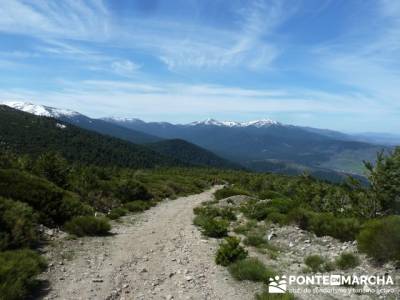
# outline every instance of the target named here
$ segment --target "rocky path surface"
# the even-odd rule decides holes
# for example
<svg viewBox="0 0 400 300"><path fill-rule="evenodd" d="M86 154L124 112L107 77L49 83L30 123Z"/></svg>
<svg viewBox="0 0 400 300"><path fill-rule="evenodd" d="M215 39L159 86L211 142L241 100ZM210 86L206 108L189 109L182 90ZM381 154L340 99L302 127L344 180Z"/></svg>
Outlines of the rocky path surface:
<svg viewBox="0 0 400 300"><path fill-rule="evenodd" d="M235 282L229 275L226 269L215 265L214 256L218 241L206 240L192 223L194 207L213 198L213 192L219 187L216 187L203 193L174 200L167 200L142 214L129 216L113 226L113 236L85 238L75 240L64 239L56 242L47 250L47 255L52 263L45 277L50 283L49 291L43 299L196 299L220 299L241 300L252 299L257 286L248 282L244 283Z"/></svg>

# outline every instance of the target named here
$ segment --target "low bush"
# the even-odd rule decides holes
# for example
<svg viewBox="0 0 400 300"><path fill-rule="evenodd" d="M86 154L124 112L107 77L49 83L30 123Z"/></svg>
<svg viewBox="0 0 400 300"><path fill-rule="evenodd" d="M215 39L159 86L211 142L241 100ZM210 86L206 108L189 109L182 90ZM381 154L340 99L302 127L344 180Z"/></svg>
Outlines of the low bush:
<svg viewBox="0 0 400 300"><path fill-rule="evenodd" d="M289 212L291 210L296 207L296 202L288 198L276 198L267 203L269 206L274 208L280 213L285 214Z"/></svg>
<svg viewBox="0 0 400 300"><path fill-rule="evenodd" d="M258 247L262 248L268 246L268 242L264 237L262 233L254 232L250 232L252 233L247 234L245 239L244 240L244 244L250 246Z"/></svg>
<svg viewBox="0 0 400 300"><path fill-rule="evenodd" d="M124 208L131 212L141 212L146 210L152 207L153 205L154 204L150 201L147 201L138 200L130 202L124 204Z"/></svg>
<svg viewBox="0 0 400 300"><path fill-rule="evenodd" d="M265 200L257 201L249 201L241 207L241 211L245 214L246 217L260 221L270 218L271 220L278 221L283 223L287 220L281 216L287 213L296 206L295 202L293 200L286 198L279 198L269 201Z"/></svg>
<svg viewBox="0 0 400 300"><path fill-rule="evenodd" d="M250 220L243 224L237 225L233 230L235 233L240 234L245 234L249 231L253 229L253 228L257 226L257 222L254 220Z"/></svg>
<svg viewBox="0 0 400 300"><path fill-rule="evenodd" d="M121 217L126 215L126 214L130 211L122 207L118 207L113 209L112 209L107 216L109 219L114 220L115 220Z"/></svg>
<svg viewBox="0 0 400 300"><path fill-rule="evenodd" d="M274 272L266 267L261 261L256 258L245 258L247 259L237 261L229 266L229 271L232 276L236 279L240 281L247 280L257 282L262 282L269 283L269 278L274 277Z"/></svg>
<svg viewBox="0 0 400 300"><path fill-rule="evenodd" d="M287 215L277 212L273 212L269 214L266 220L266 221L270 221L270 222L283 225L287 223Z"/></svg>
<svg viewBox="0 0 400 300"><path fill-rule="evenodd" d="M351 253L342 253L336 260L336 264L340 270L345 270L353 268L354 268L360 264L360 262L359 258L355 255Z"/></svg>
<svg viewBox="0 0 400 300"><path fill-rule="evenodd" d="M393 261L400 262L400 216L390 216L384 218L372 220L364 224L363 228L357 237L358 249L363 252L372 257L379 262L383 263L389 261Z"/></svg>
<svg viewBox="0 0 400 300"><path fill-rule="evenodd" d="M1 196L26 203L38 212L40 222L48 226L53 226L56 224L62 224L73 216L85 214L90 211L90 207L81 203L79 196L60 188L45 179L17 170L0 170L0 196Z"/></svg>
<svg viewBox="0 0 400 300"><path fill-rule="evenodd" d="M250 194L246 191L236 187L224 187L224 188L219 190L214 193L215 198L218 200L219 200L233 196L238 195L248 195Z"/></svg>
<svg viewBox="0 0 400 300"><path fill-rule="evenodd" d="M149 200L154 197L153 196L146 187L146 186L141 183L141 182L134 180L120 180L116 185L114 193L115 193L116 197L118 197L123 203L130 202L136 200Z"/></svg>
<svg viewBox="0 0 400 300"><path fill-rule="evenodd" d="M201 227L202 231L202 233L206 236L217 238L219 238L227 236L229 223L228 221L222 219L214 218L204 215L200 214L195 217L193 223L194 221L194 225Z"/></svg>
<svg viewBox="0 0 400 300"><path fill-rule="evenodd" d="M361 226L360 221L356 218L340 218L336 217L331 213L318 213L314 212L301 208L297 208L290 211L288 216L288 220L296 223L301 229L310 231L314 232L318 236L323 236L328 235L339 239L342 241L347 241L354 240L356 236L360 230Z"/></svg>
<svg viewBox="0 0 400 300"><path fill-rule="evenodd" d="M269 214L271 213L278 212L275 208L272 208L268 203L270 202L262 200L260 201L254 200L250 200L252 201L248 201L240 207L241 210L246 217L252 219L259 221L266 219Z"/></svg>
<svg viewBox="0 0 400 300"><path fill-rule="evenodd" d="M224 240L220 245L218 250L217 251L215 260L218 265L228 266L230 264L238 260L244 259L246 258L248 253L247 252L241 245L240 247L240 239L239 239L235 237L228 237L224 239Z"/></svg>
<svg viewBox="0 0 400 300"><path fill-rule="evenodd" d="M219 208L214 206L208 205L204 206L199 206L195 208L194 209L194 214L197 215L203 215L212 218L216 217L220 217L227 220L233 221L237 219L236 215L233 209L233 208L228 207L224 208Z"/></svg>
<svg viewBox="0 0 400 300"><path fill-rule="evenodd" d="M269 190L263 190L265 191L261 191L258 196L259 199L271 199L282 198L285 196L280 193L275 191Z"/></svg>
<svg viewBox="0 0 400 300"><path fill-rule="evenodd" d="M213 219L209 219L204 223L202 227L203 231L203 234L209 237L219 238L227 236L228 232L228 227L229 223L225 220L222 220L214 218Z"/></svg>
<svg viewBox="0 0 400 300"><path fill-rule="evenodd" d="M13 251L0 252L0 299L15 300L26 299L27 297L32 295L32 290L36 288L38 284L36 277L38 275L46 268L46 264L43 258L33 251L29 250L19 250Z"/></svg>
<svg viewBox="0 0 400 300"><path fill-rule="evenodd" d="M105 235L109 233L111 227L107 219L105 218L90 216L78 216L80 217L75 217L71 220L65 224L65 230L70 233L79 236L94 236Z"/></svg>
<svg viewBox="0 0 400 300"><path fill-rule="evenodd" d="M324 265L326 262L326 260L322 257L318 255L310 255L304 259L305 264L314 272L325 272Z"/></svg>
<svg viewBox="0 0 400 300"><path fill-rule="evenodd" d="M37 242L39 238L37 231L37 216L33 209L25 203L5 199L0 197L0 251L8 249L12 249L22 247L31 247Z"/></svg>

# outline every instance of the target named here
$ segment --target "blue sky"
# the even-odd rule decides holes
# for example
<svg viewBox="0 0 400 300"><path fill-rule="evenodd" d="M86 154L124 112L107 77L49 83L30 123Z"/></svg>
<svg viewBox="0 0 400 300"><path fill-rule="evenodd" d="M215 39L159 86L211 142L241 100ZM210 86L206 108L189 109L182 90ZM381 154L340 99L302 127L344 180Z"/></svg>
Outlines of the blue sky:
<svg viewBox="0 0 400 300"><path fill-rule="evenodd" d="M0 7L0 100L19 100L76 110L93 117L111 116L126 117L138 117L149 121L160 120L178 123L208 118L242 121L264 118L270 118L286 123L358 132L363 131L400 132L400 0L290 0L286 1L262 0L153 0L107 1L95 0L79 1L71 0L59 1L1 0Z"/></svg>

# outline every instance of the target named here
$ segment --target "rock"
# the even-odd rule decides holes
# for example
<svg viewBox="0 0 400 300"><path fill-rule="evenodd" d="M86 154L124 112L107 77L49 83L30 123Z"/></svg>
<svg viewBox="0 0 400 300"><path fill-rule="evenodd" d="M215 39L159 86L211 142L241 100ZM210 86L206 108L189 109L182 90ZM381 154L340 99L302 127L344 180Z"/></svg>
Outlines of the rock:
<svg viewBox="0 0 400 300"><path fill-rule="evenodd" d="M189 276L185 276L185 280L188 281L192 281L193 279L193 277Z"/></svg>
<svg viewBox="0 0 400 300"><path fill-rule="evenodd" d="M273 232L272 232L267 235L267 239L268 241L275 237L277 237L277 235Z"/></svg>
<svg viewBox="0 0 400 300"><path fill-rule="evenodd" d="M174 298L172 295L168 295L164 298L167 300L173 300Z"/></svg>
<svg viewBox="0 0 400 300"><path fill-rule="evenodd" d="M144 268L139 272L141 273L145 273L149 271L145 268Z"/></svg>
<svg viewBox="0 0 400 300"><path fill-rule="evenodd" d="M238 206L245 202L246 202L252 199L254 199L250 197L245 195L237 195L233 196L220 200L217 205L221 207L232 206Z"/></svg>
<svg viewBox="0 0 400 300"><path fill-rule="evenodd" d="M169 275L169 278L173 277L175 274L175 272L171 272Z"/></svg>
<svg viewBox="0 0 400 300"><path fill-rule="evenodd" d="M103 282L103 279L99 278L96 278L91 281L95 283L99 283Z"/></svg>
<svg viewBox="0 0 400 300"><path fill-rule="evenodd" d="M308 244L312 242L308 239L307 239L303 241L305 242L303 243Z"/></svg>

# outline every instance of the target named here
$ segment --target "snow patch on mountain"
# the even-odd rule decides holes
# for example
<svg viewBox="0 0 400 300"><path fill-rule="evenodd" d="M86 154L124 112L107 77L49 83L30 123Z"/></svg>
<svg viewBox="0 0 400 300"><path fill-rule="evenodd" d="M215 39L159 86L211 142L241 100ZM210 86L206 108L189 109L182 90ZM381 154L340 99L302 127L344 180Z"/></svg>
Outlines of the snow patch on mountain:
<svg viewBox="0 0 400 300"><path fill-rule="evenodd" d="M72 117L80 115L80 114L74 111L66 109L62 109L41 105L39 105L27 102L9 101L1 101L0 104L5 105L18 110L33 114L39 116L41 116L57 118L65 116L66 117Z"/></svg>
<svg viewBox="0 0 400 300"><path fill-rule="evenodd" d="M245 122L225 121L218 121L214 119L207 119L203 121L198 121L187 124L188 126L209 125L213 126L232 127L248 127L253 126L259 128L264 127L268 127L272 125L282 125L278 122L273 120L268 119L264 119Z"/></svg>

